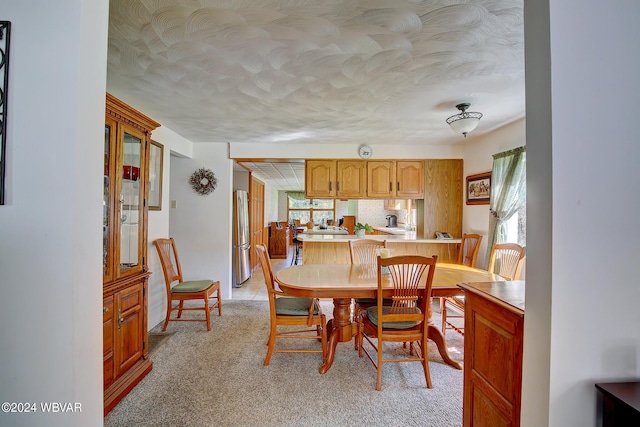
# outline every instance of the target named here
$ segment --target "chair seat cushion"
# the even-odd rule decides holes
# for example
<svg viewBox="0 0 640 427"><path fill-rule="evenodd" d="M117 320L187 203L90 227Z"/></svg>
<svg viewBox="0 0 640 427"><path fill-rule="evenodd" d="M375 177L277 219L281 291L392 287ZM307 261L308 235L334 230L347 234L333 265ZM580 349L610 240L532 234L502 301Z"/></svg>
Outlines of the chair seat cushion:
<svg viewBox="0 0 640 427"><path fill-rule="evenodd" d="M275 300L276 314L283 315L308 316L309 308L312 301L312 298L295 297L280 297ZM314 307L314 314L319 314L319 305L316 303Z"/></svg>
<svg viewBox="0 0 640 427"><path fill-rule="evenodd" d="M210 280L198 280L196 281L185 281L178 284L171 288L172 293L186 293L199 292L203 291L209 287L214 281Z"/></svg>
<svg viewBox="0 0 640 427"><path fill-rule="evenodd" d="M382 326L385 329L409 329L414 327L420 324L420 322L414 321L407 321L405 322L384 322ZM377 326L378 324L378 306L372 306L367 309L367 317L371 323ZM383 314L387 314L391 312L391 307L383 306ZM420 309L416 307L415 309L415 313L421 313Z"/></svg>

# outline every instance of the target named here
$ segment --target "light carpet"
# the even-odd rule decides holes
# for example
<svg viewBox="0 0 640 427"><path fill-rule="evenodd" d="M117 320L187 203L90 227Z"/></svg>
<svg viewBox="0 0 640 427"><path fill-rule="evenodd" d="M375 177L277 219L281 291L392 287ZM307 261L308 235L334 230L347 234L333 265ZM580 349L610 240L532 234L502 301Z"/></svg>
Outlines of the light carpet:
<svg viewBox="0 0 640 427"><path fill-rule="evenodd" d="M153 369L104 419L105 427L130 426L358 426L364 425L453 427L462 425L462 399L463 373L443 363L433 342L429 344L430 366L433 388L427 390L420 362L384 364L382 391L375 391L375 369L366 356L359 358L351 343L338 343L335 360L331 369L324 376L318 373L322 356L312 353L274 353L269 366L263 366L269 325L268 301L224 301L222 317L212 315L212 330L208 333L204 323L171 322L167 331L176 334L152 355ZM448 347L453 358L462 362L463 338L455 332L447 332ZM278 340L276 346L320 346L319 342L311 340ZM332 301L322 301L322 307L328 318L332 317ZM439 315L434 312L433 321L439 324ZM155 333L161 329L159 324L150 332ZM197 311L184 314L198 316Z"/></svg>

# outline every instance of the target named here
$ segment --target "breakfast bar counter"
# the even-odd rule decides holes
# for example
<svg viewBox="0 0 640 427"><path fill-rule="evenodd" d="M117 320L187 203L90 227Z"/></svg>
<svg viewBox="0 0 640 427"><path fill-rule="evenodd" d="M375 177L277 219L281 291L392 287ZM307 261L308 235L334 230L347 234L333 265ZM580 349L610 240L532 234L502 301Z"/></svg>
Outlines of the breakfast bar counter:
<svg viewBox="0 0 640 427"><path fill-rule="evenodd" d="M303 242L303 264L350 264L349 241L354 240L368 239L386 241L386 245L391 251L392 255L409 254L428 256L437 255L440 262L456 262L458 249L461 239L429 239L416 237L415 231L410 231L402 235L365 235L364 239L353 235L339 235L299 234L298 238Z"/></svg>

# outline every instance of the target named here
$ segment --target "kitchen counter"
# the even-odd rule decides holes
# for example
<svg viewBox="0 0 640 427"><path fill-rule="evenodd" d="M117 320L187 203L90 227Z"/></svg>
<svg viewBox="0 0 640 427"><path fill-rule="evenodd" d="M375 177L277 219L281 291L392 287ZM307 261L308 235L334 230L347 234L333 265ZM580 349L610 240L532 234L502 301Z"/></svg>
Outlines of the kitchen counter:
<svg viewBox="0 0 640 427"><path fill-rule="evenodd" d="M402 227L380 227L372 226L373 229L381 232L396 235L403 235L411 231L409 231Z"/></svg>
<svg viewBox="0 0 640 427"><path fill-rule="evenodd" d="M317 226L312 229L304 229L302 233L298 235L298 238L303 241L302 236L307 235L309 236L314 235L347 235L349 231L343 228L338 228L332 227L325 229L319 229Z"/></svg>
<svg viewBox="0 0 640 427"><path fill-rule="evenodd" d="M460 239L432 239L418 238L415 231L410 231L403 235L384 235L368 234L363 238L359 238L355 235L315 234L299 234L298 238L303 242L303 264L351 264L349 245L349 241L354 240L370 239L386 242L386 247L391 250L392 255L410 254L428 256L437 255L439 262L456 262Z"/></svg>
<svg viewBox="0 0 640 427"><path fill-rule="evenodd" d="M364 238L360 238L355 235L343 234L334 234L308 233L305 229L305 233L299 234L298 237L302 242L324 242L328 243L333 242L347 242L351 240L371 239L373 240L393 242L398 241L408 241L416 243L445 244L457 244L461 243L461 239L434 239L418 238L415 231L405 231L405 234L389 235L366 234Z"/></svg>

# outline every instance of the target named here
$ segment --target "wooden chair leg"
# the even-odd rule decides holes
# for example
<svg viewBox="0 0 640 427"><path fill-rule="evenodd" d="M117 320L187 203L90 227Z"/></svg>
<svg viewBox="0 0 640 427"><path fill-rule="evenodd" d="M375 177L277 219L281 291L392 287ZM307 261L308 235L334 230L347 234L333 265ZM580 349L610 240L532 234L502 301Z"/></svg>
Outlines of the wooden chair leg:
<svg viewBox="0 0 640 427"><path fill-rule="evenodd" d="M376 390L379 391L381 390L382 371L383 359L383 355L382 351L383 343L380 339L378 339L378 343L377 354L378 355L376 385Z"/></svg>
<svg viewBox="0 0 640 427"><path fill-rule="evenodd" d="M221 316L222 314L222 302L221 291L219 287L218 286L217 294L218 312L218 316Z"/></svg>
<svg viewBox="0 0 640 427"><path fill-rule="evenodd" d="M268 366L270 362L270 359L273 353L275 343L276 335L276 329L275 325L271 325L271 328L268 343L267 342L268 347L267 354L265 358L264 365L264 366Z"/></svg>
<svg viewBox="0 0 640 427"><path fill-rule="evenodd" d="M178 313L177 318L181 318L181 316L183 309L184 300L180 300L179 305Z"/></svg>
<svg viewBox="0 0 640 427"><path fill-rule="evenodd" d="M206 315L207 331L210 331L211 329L211 324L209 302L208 296L205 295L204 300L204 307Z"/></svg>
<svg viewBox="0 0 640 427"><path fill-rule="evenodd" d="M172 309L172 301L170 297L167 302L167 310L164 324L162 330L163 332L166 331L169 321Z"/></svg>
<svg viewBox="0 0 640 427"><path fill-rule="evenodd" d="M421 349L423 360L422 362L426 380L427 388L432 388L432 383L430 373L428 353L427 340L426 336L422 341Z"/></svg>

